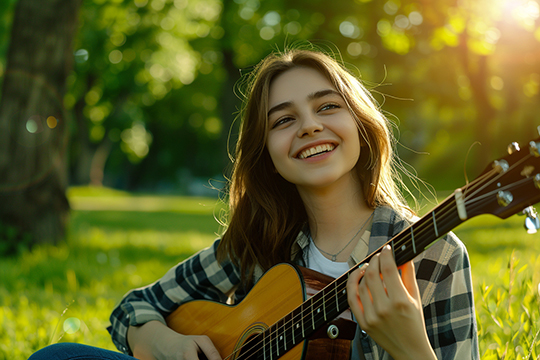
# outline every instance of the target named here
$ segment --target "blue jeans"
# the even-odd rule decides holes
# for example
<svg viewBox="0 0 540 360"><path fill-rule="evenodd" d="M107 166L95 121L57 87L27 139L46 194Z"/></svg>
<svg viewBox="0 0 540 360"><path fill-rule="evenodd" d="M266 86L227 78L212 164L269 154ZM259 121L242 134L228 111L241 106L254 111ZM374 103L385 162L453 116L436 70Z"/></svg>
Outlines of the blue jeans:
<svg viewBox="0 0 540 360"><path fill-rule="evenodd" d="M134 360L135 358L121 353L81 344L71 343L58 343L46 347L38 351L31 356L28 360Z"/></svg>

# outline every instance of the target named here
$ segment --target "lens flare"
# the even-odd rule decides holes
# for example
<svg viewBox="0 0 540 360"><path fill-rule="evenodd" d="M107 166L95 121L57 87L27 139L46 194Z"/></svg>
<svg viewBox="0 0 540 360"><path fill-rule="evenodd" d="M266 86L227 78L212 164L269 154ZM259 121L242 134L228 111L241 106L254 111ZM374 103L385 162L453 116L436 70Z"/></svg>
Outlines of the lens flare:
<svg viewBox="0 0 540 360"><path fill-rule="evenodd" d="M80 319L73 317L69 317L71 318L66 319L63 324L63 330L68 334L73 334L80 330L81 323Z"/></svg>

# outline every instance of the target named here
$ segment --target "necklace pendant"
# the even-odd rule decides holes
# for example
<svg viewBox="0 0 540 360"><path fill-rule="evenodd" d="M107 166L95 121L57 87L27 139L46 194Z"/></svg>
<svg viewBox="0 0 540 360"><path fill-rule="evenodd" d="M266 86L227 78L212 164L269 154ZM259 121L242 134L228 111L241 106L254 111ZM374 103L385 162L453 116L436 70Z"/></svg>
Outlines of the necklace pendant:
<svg viewBox="0 0 540 360"><path fill-rule="evenodd" d="M332 255L332 259L330 259L334 262L336 262L337 258L336 255Z"/></svg>

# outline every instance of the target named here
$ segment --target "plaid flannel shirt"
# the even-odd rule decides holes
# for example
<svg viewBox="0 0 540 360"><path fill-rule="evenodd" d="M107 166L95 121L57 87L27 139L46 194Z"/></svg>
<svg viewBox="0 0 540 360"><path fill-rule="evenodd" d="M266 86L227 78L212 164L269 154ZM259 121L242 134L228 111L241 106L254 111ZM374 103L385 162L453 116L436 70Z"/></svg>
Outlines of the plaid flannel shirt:
<svg viewBox="0 0 540 360"><path fill-rule="evenodd" d="M438 358L460 360L479 359L477 335L469 259L465 247L451 232L414 259L417 275L417 279L422 299L425 322L429 340ZM224 302L232 295L235 302L241 301L250 289L237 289L241 279L239 269L229 261L219 264L215 257L219 239L210 247L201 251L172 268L158 281L145 287L128 292L114 310L110 318L111 325L108 329L117 348L126 354L132 354L126 339L128 327L140 325L155 319L165 324L165 318L182 304L188 301L201 299ZM407 226L408 222L387 206L375 209L368 246L363 250L357 245L349 262L356 262L362 251L369 253L377 249ZM360 348L366 360L391 360L390 356L363 331L358 331L353 344L353 359L361 359ZM292 261L305 266L303 253L309 244L308 236L300 232L291 255ZM260 278L262 271L256 271L256 279Z"/></svg>

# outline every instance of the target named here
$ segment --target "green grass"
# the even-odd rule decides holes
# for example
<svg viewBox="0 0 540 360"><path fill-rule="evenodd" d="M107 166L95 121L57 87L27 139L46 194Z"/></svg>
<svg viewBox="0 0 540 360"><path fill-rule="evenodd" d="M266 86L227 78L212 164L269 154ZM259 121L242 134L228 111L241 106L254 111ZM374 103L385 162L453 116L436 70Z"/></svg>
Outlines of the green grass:
<svg viewBox="0 0 540 360"><path fill-rule="evenodd" d="M504 221L492 216L480 216L469 221L457 228L455 232L466 244L471 261L479 335L479 343L482 360L513 359L526 359L535 360L540 359L540 286L540 233L528 235L523 226L524 216L514 216Z"/></svg>
<svg viewBox="0 0 540 360"><path fill-rule="evenodd" d="M57 247L41 246L12 258L0 258L0 359L25 359L37 349L58 341L72 341L110 349L114 349L106 329L111 310L127 290L153 282L160 277L172 266L202 248L211 244L220 228L214 217L219 217L223 207L214 199L152 196L138 196L108 189L86 188L70 189L69 198L73 208L67 243ZM523 217L514 217L505 221L486 216L473 219L454 231L466 244L471 258L482 359L540 359L540 336L535 336L540 328L538 284L540 280L540 235L528 235L522 228Z"/></svg>

